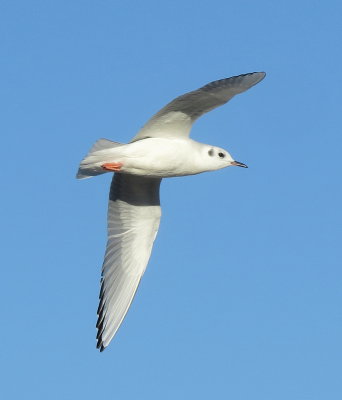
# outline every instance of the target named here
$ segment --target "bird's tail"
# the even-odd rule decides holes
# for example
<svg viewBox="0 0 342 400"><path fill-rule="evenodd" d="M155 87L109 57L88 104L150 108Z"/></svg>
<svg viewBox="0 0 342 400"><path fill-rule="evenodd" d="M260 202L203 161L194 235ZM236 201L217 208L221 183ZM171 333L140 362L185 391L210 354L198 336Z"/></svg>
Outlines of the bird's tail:
<svg viewBox="0 0 342 400"><path fill-rule="evenodd" d="M116 147L125 145L120 143L115 142L105 139L98 139L95 143L91 148L88 153L85 157L81 162L76 176L77 179L82 179L102 174L107 172L100 166L105 162L110 160L111 150Z"/></svg>

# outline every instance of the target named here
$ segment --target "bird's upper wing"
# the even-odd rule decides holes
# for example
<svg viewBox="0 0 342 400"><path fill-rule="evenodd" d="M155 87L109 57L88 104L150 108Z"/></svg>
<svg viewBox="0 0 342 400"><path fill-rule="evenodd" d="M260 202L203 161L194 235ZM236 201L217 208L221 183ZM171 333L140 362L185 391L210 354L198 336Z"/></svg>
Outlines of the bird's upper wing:
<svg viewBox="0 0 342 400"><path fill-rule="evenodd" d="M159 194L160 179L148 178L122 174L115 174L111 186L109 199L108 218L108 241L102 271L100 298L97 326L98 330L97 339L97 347L102 351L109 343L117 331L127 312L149 260L153 244L158 230L161 212Z"/></svg>
<svg viewBox="0 0 342 400"><path fill-rule="evenodd" d="M178 97L169 103L151 118L143 127L133 139L132 141L143 139L147 137L185 137L189 135L192 124L195 120L205 113L227 102L234 96L245 91L259 82L265 77L265 72L254 72L212 82L194 91L185 94Z"/></svg>

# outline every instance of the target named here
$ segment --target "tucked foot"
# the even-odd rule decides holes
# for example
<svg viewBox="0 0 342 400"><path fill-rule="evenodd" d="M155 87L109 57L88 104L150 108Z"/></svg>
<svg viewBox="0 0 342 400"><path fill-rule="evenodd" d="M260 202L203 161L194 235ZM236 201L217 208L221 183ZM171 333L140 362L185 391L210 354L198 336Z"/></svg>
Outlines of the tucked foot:
<svg viewBox="0 0 342 400"><path fill-rule="evenodd" d="M111 171L116 172L120 171L120 170L123 165L123 164L119 162L116 162L112 163L106 163L101 165L102 168L107 171Z"/></svg>

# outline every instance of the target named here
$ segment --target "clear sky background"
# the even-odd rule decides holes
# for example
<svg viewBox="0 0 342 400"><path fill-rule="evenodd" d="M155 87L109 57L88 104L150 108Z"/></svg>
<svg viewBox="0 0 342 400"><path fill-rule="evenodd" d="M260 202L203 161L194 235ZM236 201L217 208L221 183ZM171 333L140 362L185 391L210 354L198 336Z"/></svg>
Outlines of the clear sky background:
<svg viewBox="0 0 342 400"><path fill-rule="evenodd" d="M341 114L341 1L193 1L179 0L167 1L23 1L0 1L1 79L1 222L2 228L1 313L1 399L130 399L338 400L342 399L341 158L342 133ZM254 71L267 71L267 79L229 103L203 117L193 126L193 139L225 148L238 160L247 164L250 169L232 168L191 177L163 180L161 191L163 214L161 226L150 263L129 313L112 344L101 355L95 348L95 328L100 272L106 239L106 216L110 174L84 181L74 180L78 163L95 140L102 137L127 143L150 116L174 97L217 79Z"/></svg>

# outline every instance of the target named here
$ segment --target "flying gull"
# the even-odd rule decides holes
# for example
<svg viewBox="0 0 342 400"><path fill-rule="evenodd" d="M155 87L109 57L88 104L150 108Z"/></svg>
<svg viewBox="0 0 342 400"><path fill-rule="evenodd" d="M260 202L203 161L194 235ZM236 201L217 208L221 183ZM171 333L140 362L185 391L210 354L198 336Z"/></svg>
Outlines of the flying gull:
<svg viewBox="0 0 342 400"><path fill-rule="evenodd" d="M110 188L108 212L108 240L103 264L97 325L97 347L102 351L108 346L121 324L129 308L149 260L153 244L158 231L161 214L159 189L162 178L199 174L203 172L216 170L231 166L248 167L244 164L234 160L226 150L218 147L197 142L189 138L190 131L194 121L202 115L227 102L234 96L247 90L261 81L265 76L265 72L254 72L212 82L196 90L177 97L151 118L128 144L117 143L106 139L101 139L96 142L81 163L77 175L78 180L110 172L115 172Z"/></svg>

